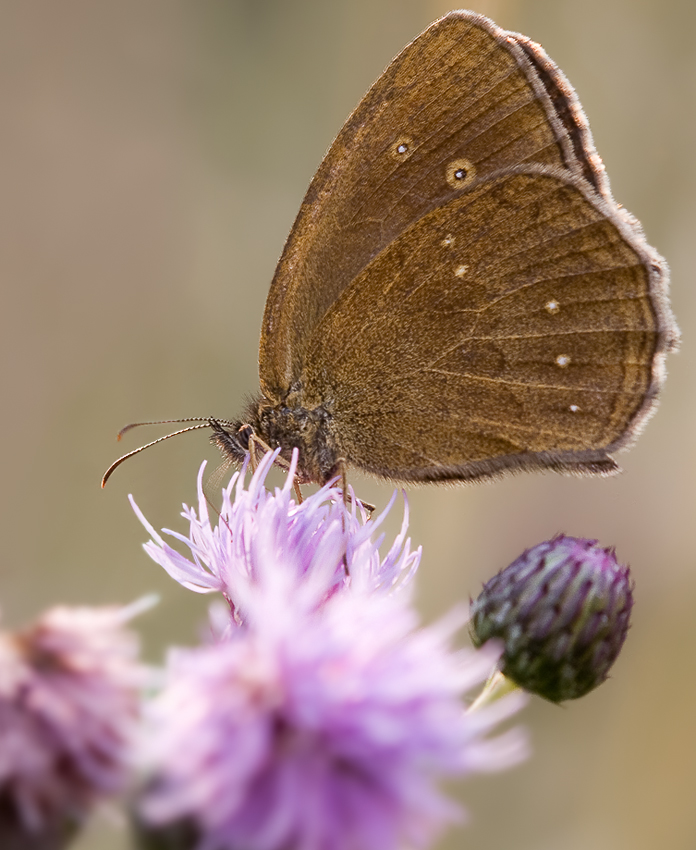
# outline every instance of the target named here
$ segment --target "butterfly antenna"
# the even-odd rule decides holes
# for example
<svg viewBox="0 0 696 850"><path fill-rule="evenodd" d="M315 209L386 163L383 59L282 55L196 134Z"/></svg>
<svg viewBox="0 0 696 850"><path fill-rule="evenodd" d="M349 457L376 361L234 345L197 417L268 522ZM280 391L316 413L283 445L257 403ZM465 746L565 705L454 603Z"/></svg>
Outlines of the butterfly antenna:
<svg viewBox="0 0 696 850"><path fill-rule="evenodd" d="M131 423L123 427L117 434L117 440L120 441L121 437L127 432L137 427L150 425L169 424L192 422L199 422L206 423L209 428L211 425L212 417L190 417L186 418L174 419ZM215 418L214 421L222 425L232 427L233 423L226 420ZM182 433L187 430L193 430L188 428L175 433ZM207 427L203 425L198 427ZM173 434L168 436L175 436ZM158 440L153 442L160 442ZM145 449L147 446L143 446Z"/></svg>
<svg viewBox="0 0 696 850"><path fill-rule="evenodd" d="M144 450L173 437L194 430L211 427L210 419L206 418L192 418L181 420L168 420L171 422L178 422L195 421L200 423L176 431L161 437L129 452L119 458L108 468L103 477L101 483L103 489L114 470L126 460ZM159 424L161 423L136 423L127 426L119 432L119 439L124 432L141 424Z"/></svg>

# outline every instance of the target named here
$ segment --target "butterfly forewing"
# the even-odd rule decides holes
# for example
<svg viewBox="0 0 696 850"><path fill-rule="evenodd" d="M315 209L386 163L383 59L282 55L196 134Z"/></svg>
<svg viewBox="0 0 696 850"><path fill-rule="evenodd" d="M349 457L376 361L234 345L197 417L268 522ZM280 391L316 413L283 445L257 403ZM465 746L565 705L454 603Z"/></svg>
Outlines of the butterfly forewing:
<svg viewBox="0 0 696 850"><path fill-rule="evenodd" d="M415 221L459 195L476 180L523 163L554 165L581 173L568 131L568 122L558 119L552 100L532 65L541 66L541 58L532 63L513 35L498 28L486 18L466 12L454 12L434 24L401 53L374 84L335 140L310 186L276 272L266 304L260 348L261 387L270 399L280 400L297 381L306 358L306 343L324 314L366 265Z"/></svg>
<svg viewBox="0 0 696 850"><path fill-rule="evenodd" d="M363 468L399 479L474 478L513 466L553 466L581 471L611 471L616 466L606 453L625 442L645 417L661 376L661 356L670 340L661 332L659 260L625 222L582 181L562 170L538 167L503 173L481 181L416 222L367 266L330 309L312 335L301 380L306 405L325 403L334 418L346 457Z"/></svg>
<svg viewBox="0 0 696 850"><path fill-rule="evenodd" d="M563 73L548 56L540 45L518 33L509 33L508 37L525 53L547 95L556 118L564 126L582 177L598 192L608 199L610 198L609 188L603 164L595 149L589 125L575 92ZM571 164L570 170L577 171Z"/></svg>

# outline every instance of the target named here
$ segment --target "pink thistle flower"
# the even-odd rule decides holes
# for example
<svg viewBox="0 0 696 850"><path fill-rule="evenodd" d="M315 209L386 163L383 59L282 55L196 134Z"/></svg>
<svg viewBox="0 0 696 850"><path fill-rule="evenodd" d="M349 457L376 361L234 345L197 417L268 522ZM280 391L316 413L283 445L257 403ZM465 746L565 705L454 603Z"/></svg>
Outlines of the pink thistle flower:
<svg viewBox="0 0 696 850"><path fill-rule="evenodd" d="M392 592L409 583L420 559L420 550L411 553L406 521L389 553L381 559L374 533L385 514L373 521L344 506L341 495L325 487L298 506L291 497L291 480L272 494L262 488L273 458L269 454L245 490L241 475L227 488L219 524L211 527L199 479L199 514L184 508L191 527L189 538L169 532L191 550L191 560L178 554L147 526L155 540L145 548L171 574L198 592L221 590L231 603L238 624L214 645L171 653L165 686L148 708L147 761L149 781L138 804L143 833L152 836L186 835L185 845L202 850L387 850L424 847L462 813L438 788L440 779L505 768L523 758L525 747L518 729L490 739L491 730L520 707L525 697L516 693L473 713L466 712L461 696L486 679L498 657L497 649L454 651L450 639L466 618L459 613L429 628L420 628L408 592Z"/></svg>
<svg viewBox="0 0 696 850"><path fill-rule="evenodd" d="M388 591L408 584L417 570L422 550L411 551L406 533L408 525L408 507L406 503L402 529L383 559L378 551L384 537L373 538L395 501L395 493L385 510L375 519L368 518L365 510L345 507L340 491L328 484L298 505L291 495L296 456L283 488L269 493L264 482L278 451L264 456L248 487L244 486L246 468L235 474L224 491L219 523L212 525L202 483L205 464L201 466L198 479L198 512L184 505L183 516L191 524L188 536L167 529L163 532L191 550L187 558L165 542L145 518L131 497L131 503L138 517L153 539L144 546L149 556L185 587L199 593L220 592L227 598L238 622L247 619L251 595L258 591L271 592L270 581L280 599L292 593L300 605L317 606L339 589L370 591Z"/></svg>
<svg viewBox="0 0 696 850"><path fill-rule="evenodd" d="M272 598L266 613L259 594L251 628L237 629L230 639L210 646L171 654L167 686L151 706L149 717L149 762L153 781L142 802L141 815L153 827L184 823L193 824L199 850L395 850L404 846L425 847L447 824L460 818L460 811L436 788L439 779L504 768L522 758L524 746L516 730L489 741L485 734L522 704L517 694L475 714L465 714L461 693L484 681L497 657L497 652L453 651L448 646L454 623L418 629L415 615L402 596L335 594L320 610L302 611L289 604L283 613Z"/></svg>
<svg viewBox="0 0 696 850"><path fill-rule="evenodd" d="M133 610L113 608L96 609L56 607L45 613L32 627L17 633L0 633L0 839L0 846L39 847L51 835L61 847L58 837L77 827L97 801L124 790L132 760L134 736L139 712L139 690L144 677L137 661L138 646L134 635L122 628Z"/></svg>

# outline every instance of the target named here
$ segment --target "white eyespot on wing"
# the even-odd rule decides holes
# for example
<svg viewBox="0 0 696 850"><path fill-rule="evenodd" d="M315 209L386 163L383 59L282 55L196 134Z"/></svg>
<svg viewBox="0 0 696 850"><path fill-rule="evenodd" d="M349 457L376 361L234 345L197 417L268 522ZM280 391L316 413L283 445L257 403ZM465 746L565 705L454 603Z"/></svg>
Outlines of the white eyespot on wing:
<svg viewBox="0 0 696 850"><path fill-rule="evenodd" d="M411 137L404 136L399 138L390 146L390 153L393 158L399 161L403 161L409 158L415 150L415 143Z"/></svg>
<svg viewBox="0 0 696 850"><path fill-rule="evenodd" d="M446 168L446 179L448 184L453 188L459 190L467 188L474 180L476 173L475 165L466 159L461 158L451 161Z"/></svg>

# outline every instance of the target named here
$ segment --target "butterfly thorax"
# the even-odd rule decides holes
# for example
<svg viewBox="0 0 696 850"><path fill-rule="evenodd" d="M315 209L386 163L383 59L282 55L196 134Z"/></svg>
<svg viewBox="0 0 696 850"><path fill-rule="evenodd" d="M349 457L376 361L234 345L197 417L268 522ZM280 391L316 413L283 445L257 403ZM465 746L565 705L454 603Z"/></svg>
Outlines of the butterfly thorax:
<svg viewBox="0 0 696 850"><path fill-rule="evenodd" d="M297 477L301 483L317 482L324 483L336 474L338 460L341 455L334 437L330 412L323 406L310 409L294 404L289 399L276 405L262 396L253 401L247 409L245 419L238 422L231 428L220 425L213 429L212 441L224 455L237 462L241 462L249 450L251 439L255 436L272 449L281 448L281 456L290 461L294 447L299 450Z"/></svg>

